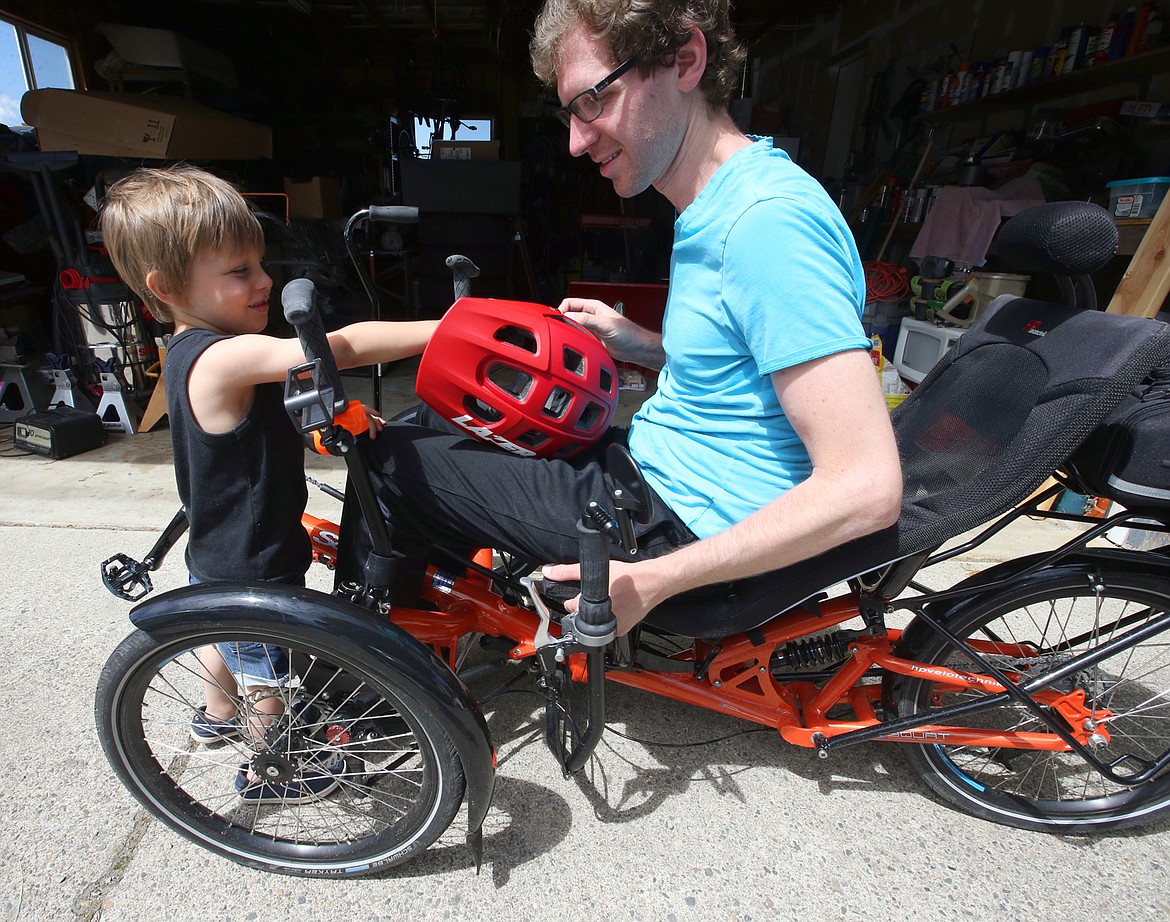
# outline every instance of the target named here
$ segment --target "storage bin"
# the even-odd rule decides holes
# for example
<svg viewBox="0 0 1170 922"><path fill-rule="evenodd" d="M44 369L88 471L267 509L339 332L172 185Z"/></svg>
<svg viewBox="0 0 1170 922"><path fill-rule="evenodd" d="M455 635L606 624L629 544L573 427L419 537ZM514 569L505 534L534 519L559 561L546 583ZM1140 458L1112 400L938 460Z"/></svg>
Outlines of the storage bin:
<svg viewBox="0 0 1170 922"><path fill-rule="evenodd" d="M1131 219L1138 218L1152 218L1158 210L1170 185L1170 177L1149 177L1140 179L1118 180L1106 184L1110 197L1109 209L1115 218Z"/></svg>

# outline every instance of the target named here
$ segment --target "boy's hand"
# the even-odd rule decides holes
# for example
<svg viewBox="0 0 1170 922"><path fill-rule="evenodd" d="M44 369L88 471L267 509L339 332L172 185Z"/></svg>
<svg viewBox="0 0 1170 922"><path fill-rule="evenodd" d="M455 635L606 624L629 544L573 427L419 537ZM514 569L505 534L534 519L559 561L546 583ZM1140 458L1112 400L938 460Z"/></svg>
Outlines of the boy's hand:
<svg viewBox="0 0 1170 922"><path fill-rule="evenodd" d="M371 439L375 439L378 433L384 429L386 421L375 412L372 408L363 405L369 424L368 434Z"/></svg>

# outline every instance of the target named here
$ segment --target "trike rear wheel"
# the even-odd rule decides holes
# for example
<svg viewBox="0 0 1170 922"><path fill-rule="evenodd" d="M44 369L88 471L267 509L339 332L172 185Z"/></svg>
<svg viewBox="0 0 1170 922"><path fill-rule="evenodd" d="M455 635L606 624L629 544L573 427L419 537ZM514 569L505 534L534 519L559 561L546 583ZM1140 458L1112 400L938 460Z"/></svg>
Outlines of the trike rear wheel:
<svg viewBox="0 0 1170 922"><path fill-rule="evenodd" d="M941 742L905 747L908 760L930 788L951 804L985 819L1020 828L1069 833L1122 827L1147 822L1170 806L1170 770L1165 766L1144 783L1126 784L1105 777L1075 751L951 745ZM1021 684L1062 667L1075 657L1165 616L1170 602L1165 578L1139 572L1110 572L1091 567L1068 567L961 606L947 623L953 634L969 643L1009 678ZM1050 687L1049 693L1083 701L1099 737L1091 744L1094 754L1129 779L1163 759L1170 748L1170 631L1162 630L1144 641L1123 647L1102 661L1075 672ZM903 680L896 694L900 717L962 703L985 693L950 690L926 677ZM1039 718L1020 703L1014 701L946 724L990 731L1029 732L1057 737ZM969 656L933 632L901 655L923 663L973 673L985 672Z"/></svg>
<svg viewBox="0 0 1170 922"><path fill-rule="evenodd" d="M428 847L448 827L462 800L465 784L461 762L449 737L435 717L398 687L373 660L343 649L322 631L296 625L258 623L221 628L200 627L182 635L157 637L136 630L111 655L99 681L95 705L98 731L106 755L121 781L150 812L189 840L233 860L266 870L305 876L355 876L397 865ZM254 697L240 696L237 736L207 746L193 741L190 724L203 702L208 647L245 641L264 643L274 658L287 657L288 677L264 694L278 700L281 717L260 719ZM306 792L297 779L324 774L337 778L336 788L296 803L294 795ZM241 795L241 788L255 790L260 771L275 779L260 800Z"/></svg>

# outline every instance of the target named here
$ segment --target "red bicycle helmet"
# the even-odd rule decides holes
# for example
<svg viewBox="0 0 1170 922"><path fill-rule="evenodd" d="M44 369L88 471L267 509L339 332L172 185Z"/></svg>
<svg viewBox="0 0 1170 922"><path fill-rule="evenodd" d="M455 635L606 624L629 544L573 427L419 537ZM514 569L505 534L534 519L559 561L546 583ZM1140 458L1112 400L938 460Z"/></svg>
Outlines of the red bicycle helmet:
<svg viewBox="0 0 1170 922"><path fill-rule="evenodd" d="M613 361L597 337L553 308L533 303L482 298L460 298L444 315L422 356L415 389L420 399L436 412L482 440L524 457L569 457L596 441L607 429L617 405L617 372Z"/></svg>

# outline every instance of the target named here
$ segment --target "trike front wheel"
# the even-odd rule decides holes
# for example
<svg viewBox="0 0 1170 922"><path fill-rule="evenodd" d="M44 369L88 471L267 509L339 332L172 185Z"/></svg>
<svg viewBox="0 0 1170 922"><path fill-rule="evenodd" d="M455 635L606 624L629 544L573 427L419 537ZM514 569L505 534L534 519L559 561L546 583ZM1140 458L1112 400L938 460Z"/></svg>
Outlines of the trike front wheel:
<svg viewBox="0 0 1170 922"><path fill-rule="evenodd" d="M1105 776L1078 754L1064 746L1038 716L1016 701L945 723L991 732L1033 733L1053 749L946 744L943 730L934 736L941 742L905 747L911 765L937 795L959 808L988 820L1025 829L1071 833L1123 827L1146 822L1170 808L1170 771L1164 763L1170 744L1170 631L1163 629L1147 639L1120 648L1100 662L1076 670L1047 687L1046 706L1056 711L1072 702L1087 715L1069 730L1095 729L1090 748L1097 758L1128 780L1161 765L1148 780L1127 785ZM947 623L951 632L971 646L1011 680L1021 684L1064 667L1077 656L1166 617L1170 601L1164 577L1089 567L1067 567L961 606ZM898 714L905 717L973 700L987 693L949 688L926 676L902 680L897 692ZM900 654L925 664L987 674L969 655L933 633Z"/></svg>
<svg viewBox="0 0 1170 922"><path fill-rule="evenodd" d="M95 705L98 733L107 757L123 784L154 815L189 840L231 859L259 869L306 876L358 876L396 865L429 847L450 824L463 798L465 783L459 755L439 721L395 684L373 660L333 642L325 632L295 625L258 623L221 628L201 627L183 635L158 637L136 630L112 653L99 680ZM237 718L223 738L208 745L192 738L192 720L200 712L209 675L207 650L230 651L243 642L260 643L283 676L265 691L244 682L225 690L238 701Z"/></svg>

